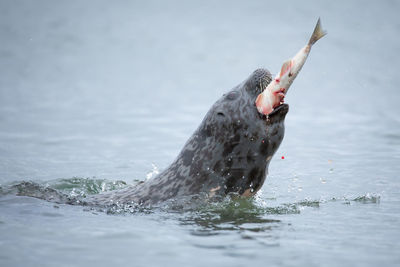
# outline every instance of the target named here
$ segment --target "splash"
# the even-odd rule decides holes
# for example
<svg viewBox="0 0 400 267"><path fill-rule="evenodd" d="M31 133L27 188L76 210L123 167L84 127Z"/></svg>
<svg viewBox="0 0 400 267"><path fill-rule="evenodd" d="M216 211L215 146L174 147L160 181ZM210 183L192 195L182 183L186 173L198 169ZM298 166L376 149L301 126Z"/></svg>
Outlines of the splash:
<svg viewBox="0 0 400 267"><path fill-rule="evenodd" d="M62 204L83 204L86 196L124 188L128 186L126 182L122 181L109 181L104 179L86 178L73 177L73 178L51 180L46 182L39 182L27 181L17 182L0 187L0 195L13 194L20 196L27 196L42 199L51 202Z"/></svg>
<svg viewBox="0 0 400 267"><path fill-rule="evenodd" d="M317 209L322 205L339 201L345 204L359 203L366 204L379 204L381 197L377 194L369 193L354 197L344 197L325 199L306 199L289 203L283 203L276 199L264 199L260 193L251 198L244 198L238 195L232 194L225 197L210 197L207 193L175 198L152 206L146 206L135 203L120 203L112 201L105 203L91 203L87 196L127 188L132 186L123 181L113 181L102 179L73 177L68 179L60 179L39 183L28 181L19 182L0 187L0 195L13 194L20 196L27 196L41 199L55 203L85 206L85 210L97 211L114 214L152 213L158 211L172 213L184 214L183 223L193 222L205 228L219 228L223 225L231 227L236 227L245 224L279 223L281 215L293 215L300 214L303 210L312 208ZM158 171L156 166L153 166L153 172ZM137 185L142 181L136 181Z"/></svg>
<svg viewBox="0 0 400 267"><path fill-rule="evenodd" d="M159 174L159 170L157 166L156 165L152 163L152 171L146 174L146 180L148 180L158 175Z"/></svg>
<svg viewBox="0 0 400 267"><path fill-rule="evenodd" d="M87 195L98 194L102 192L110 191L125 188L128 184L124 181L119 180L115 181L111 181L104 179L89 178L85 178L73 177L74 178L63 179L59 179L47 182L45 186L58 190L63 193L68 195L72 197L84 197Z"/></svg>
<svg viewBox="0 0 400 267"><path fill-rule="evenodd" d="M372 193L367 193L364 195L360 196L353 199L354 202L359 202L365 204L371 204L369 203L375 204L379 204L381 199L380 195Z"/></svg>

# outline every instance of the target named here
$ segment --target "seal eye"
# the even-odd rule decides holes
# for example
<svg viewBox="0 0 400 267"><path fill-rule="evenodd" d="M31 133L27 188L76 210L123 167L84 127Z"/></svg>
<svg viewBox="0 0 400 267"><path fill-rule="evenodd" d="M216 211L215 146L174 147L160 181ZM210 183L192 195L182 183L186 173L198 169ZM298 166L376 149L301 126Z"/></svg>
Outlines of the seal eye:
<svg viewBox="0 0 400 267"><path fill-rule="evenodd" d="M221 117L225 117L225 114L222 112L218 112L217 115Z"/></svg>

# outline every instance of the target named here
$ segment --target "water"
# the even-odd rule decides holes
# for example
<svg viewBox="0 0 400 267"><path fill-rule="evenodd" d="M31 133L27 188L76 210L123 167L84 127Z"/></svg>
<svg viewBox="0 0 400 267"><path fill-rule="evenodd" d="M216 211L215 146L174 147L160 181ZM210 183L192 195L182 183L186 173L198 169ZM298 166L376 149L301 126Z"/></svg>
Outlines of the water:
<svg viewBox="0 0 400 267"><path fill-rule="evenodd" d="M329 34L317 43L286 99L291 108L286 120L286 137L270 165L269 175L260 193L252 200L229 200L198 207L165 209L101 211L78 206L60 205L32 198L3 194L0 198L0 266L107 266L112 265L155 266L204 266L208 264L224 266L266 265L277 266L395 266L400 263L400 181L400 129L397 69L400 26L398 1L323 3L312 1L189 2L185 1L113 1L0 1L0 182L3 189L22 180L37 182L73 195L92 194L121 187L149 178L168 166L216 99L244 79L256 68L265 67L276 73L284 60L293 55L304 45L319 15Z"/></svg>

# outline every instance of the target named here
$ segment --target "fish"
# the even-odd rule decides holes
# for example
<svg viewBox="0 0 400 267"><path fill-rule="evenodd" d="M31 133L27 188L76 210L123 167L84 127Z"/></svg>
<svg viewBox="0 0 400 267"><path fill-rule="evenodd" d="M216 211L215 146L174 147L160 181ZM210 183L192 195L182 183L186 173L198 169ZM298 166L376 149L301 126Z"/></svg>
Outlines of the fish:
<svg viewBox="0 0 400 267"><path fill-rule="evenodd" d="M256 98L255 102L258 112L264 115L267 115L273 112L275 108L279 106L284 103L284 99L287 92L289 88L298 74L302 68L310 52L311 48L316 42L328 33L322 29L321 22L320 18L319 18L309 41L303 48L299 50L297 54L292 58L284 62L279 73L276 76L267 86Z"/></svg>

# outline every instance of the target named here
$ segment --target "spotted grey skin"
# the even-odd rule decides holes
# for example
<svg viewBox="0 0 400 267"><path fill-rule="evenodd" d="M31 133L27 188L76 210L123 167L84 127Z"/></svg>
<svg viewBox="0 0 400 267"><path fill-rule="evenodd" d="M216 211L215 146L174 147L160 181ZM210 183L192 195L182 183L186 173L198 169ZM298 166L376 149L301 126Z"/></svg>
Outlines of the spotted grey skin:
<svg viewBox="0 0 400 267"><path fill-rule="evenodd" d="M249 78L221 97L210 109L200 125L184 146L182 150L173 163L156 177L134 187L125 188L121 190L95 196L87 201L103 204L110 202L124 204L128 203L153 204L172 198L194 194L205 193L209 196L224 196L231 192L246 196L250 196L256 193L262 186L268 172L268 168L271 158L277 150L284 136L284 119L288 111L288 105L284 104L275 109L267 118L258 112L254 103L257 96L271 80L271 75L267 70L259 69L251 74Z"/></svg>

